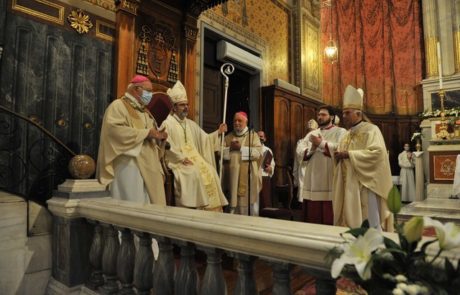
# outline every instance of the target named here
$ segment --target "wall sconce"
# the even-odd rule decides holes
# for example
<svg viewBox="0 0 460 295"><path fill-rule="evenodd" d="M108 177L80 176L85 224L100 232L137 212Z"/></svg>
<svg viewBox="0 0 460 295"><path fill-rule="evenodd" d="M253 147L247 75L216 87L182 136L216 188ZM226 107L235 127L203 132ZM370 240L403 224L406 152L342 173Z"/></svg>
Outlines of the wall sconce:
<svg viewBox="0 0 460 295"><path fill-rule="evenodd" d="M326 44L326 46L324 50L324 53L327 60L333 64L335 62L337 62L338 58L338 49L336 44L331 38Z"/></svg>

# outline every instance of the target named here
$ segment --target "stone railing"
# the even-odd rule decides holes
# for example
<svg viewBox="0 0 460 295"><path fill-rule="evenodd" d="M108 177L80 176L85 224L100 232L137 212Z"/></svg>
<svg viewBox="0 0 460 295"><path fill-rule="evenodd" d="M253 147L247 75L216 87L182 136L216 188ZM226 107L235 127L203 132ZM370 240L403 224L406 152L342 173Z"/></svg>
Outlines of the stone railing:
<svg viewBox="0 0 460 295"><path fill-rule="evenodd" d="M316 278L317 294L335 294L335 283L330 277L325 257L329 249L341 242L340 233L345 232L346 228L245 216L154 205L141 205L115 200L90 193L57 193L48 202L48 207L54 215L53 276L48 288L49 294L80 294L82 288L94 294L105 293L134 294L134 288L140 294L170 294L227 294L221 263L221 256L224 251L238 260L238 278L234 294L256 294L253 265L256 258L269 261L273 271L273 294L291 294L290 283L290 265L297 265ZM198 280L194 256L196 247L207 254L207 266L202 281ZM159 242L159 258L154 262L152 250L152 237ZM177 270L173 251L174 244L181 248L180 259Z"/></svg>

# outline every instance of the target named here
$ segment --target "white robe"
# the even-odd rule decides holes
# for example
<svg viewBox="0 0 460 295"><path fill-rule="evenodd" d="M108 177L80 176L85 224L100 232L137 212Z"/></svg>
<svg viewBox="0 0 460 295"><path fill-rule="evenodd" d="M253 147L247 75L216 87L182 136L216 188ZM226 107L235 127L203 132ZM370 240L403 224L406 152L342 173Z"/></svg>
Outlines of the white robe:
<svg viewBox="0 0 460 295"><path fill-rule="evenodd" d="M305 199L315 201L332 201L332 191L333 171L334 167L333 162L333 154L342 137L347 131L343 128L334 126L328 129L317 129L310 132L303 139L298 142L296 149L296 158L300 168L297 173L298 195L300 203ZM316 135L321 134L323 139L319 147L314 150L310 138L312 134ZM303 161L306 151L307 152L308 161Z"/></svg>
<svg viewBox="0 0 460 295"><path fill-rule="evenodd" d="M131 201L143 204L150 203L166 205L163 178L163 171L159 160L161 151L155 140L146 139L150 129L156 127L156 122L147 111L139 111L143 108L132 95L126 93L123 97L112 102L105 111L101 132L96 175L100 183L108 185L113 198L123 200Z"/></svg>
<svg viewBox="0 0 460 295"><path fill-rule="evenodd" d="M210 209L224 206L228 204L221 187L219 178L216 171L214 152L219 143L217 131L210 134L205 133L194 121L187 119L181 120L175 115L170 114L162 124L160 129L164 128L168 135L167 141L171 144L170 150L166 152L166 159L168 167L173 171L176 205L179 206L197 208L208 207L205 209ZM183 165L182 162L186 157L195 163L192 165Z"/></svg>
<svg viewBox="0 0 460 295"><path fill-rule="evenodd" d="M399 154L398 159L399 166L401 167L400 173L401 195L401 200L406 202L410 202L414 201L415 197L415 180L414 175L415 159L415 155L412 154L412 158L410 160L408 157L408 152L404 151Z"/></svg>

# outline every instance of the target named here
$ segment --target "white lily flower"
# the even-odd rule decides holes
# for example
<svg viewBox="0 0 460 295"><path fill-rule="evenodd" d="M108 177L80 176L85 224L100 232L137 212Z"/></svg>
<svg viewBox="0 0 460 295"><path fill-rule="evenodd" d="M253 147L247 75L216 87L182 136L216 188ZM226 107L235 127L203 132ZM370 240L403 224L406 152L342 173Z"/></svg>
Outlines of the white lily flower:
<svg viewBox="0 0 460 295"><path fill-rule="evenodd" d="M348 264L353 264L355 267L359 275L364 281L371 277L371 268L369 264L373 251L384 245L383 242L383 236L379 231L371 227L363 236L359 236L355 241L344 244L344 253L337 259L333 263L331 269L331 274L333 278L337 278L340 274L344 266Z"/></svg>
<svg viewBox="0 0 460 295"><path fill-rule="evenodd" d="M428 217L424 217L424 221L425 227L432 227L435 229L437 238L438 238L439 248L443 250L449 250L460 246L460 228L451 222L444 224L437 220L434 220Z"/></svg>

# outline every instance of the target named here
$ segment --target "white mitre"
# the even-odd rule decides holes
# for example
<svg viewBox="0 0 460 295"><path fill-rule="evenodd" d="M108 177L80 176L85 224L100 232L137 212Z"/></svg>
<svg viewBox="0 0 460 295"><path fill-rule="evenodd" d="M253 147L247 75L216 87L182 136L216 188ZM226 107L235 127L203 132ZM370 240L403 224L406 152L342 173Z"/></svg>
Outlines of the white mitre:
<svg viewBox="0 0 460 295"><path fill-rule="evenodd" d="M186 90L182 83L179 81L177 81L173 87L168 89L167 92L167 93L171 100L173 105L178 103L187 102L188 102Z"/></svg>
<svg viewBox="0 0 460 295"><path fill-rule="evenodd" d="M357 89L350 85L348 85L345 91L343 101L343 109L353 109L362 110L363 108L363 97L364 93L362 89Z"/></svg>

